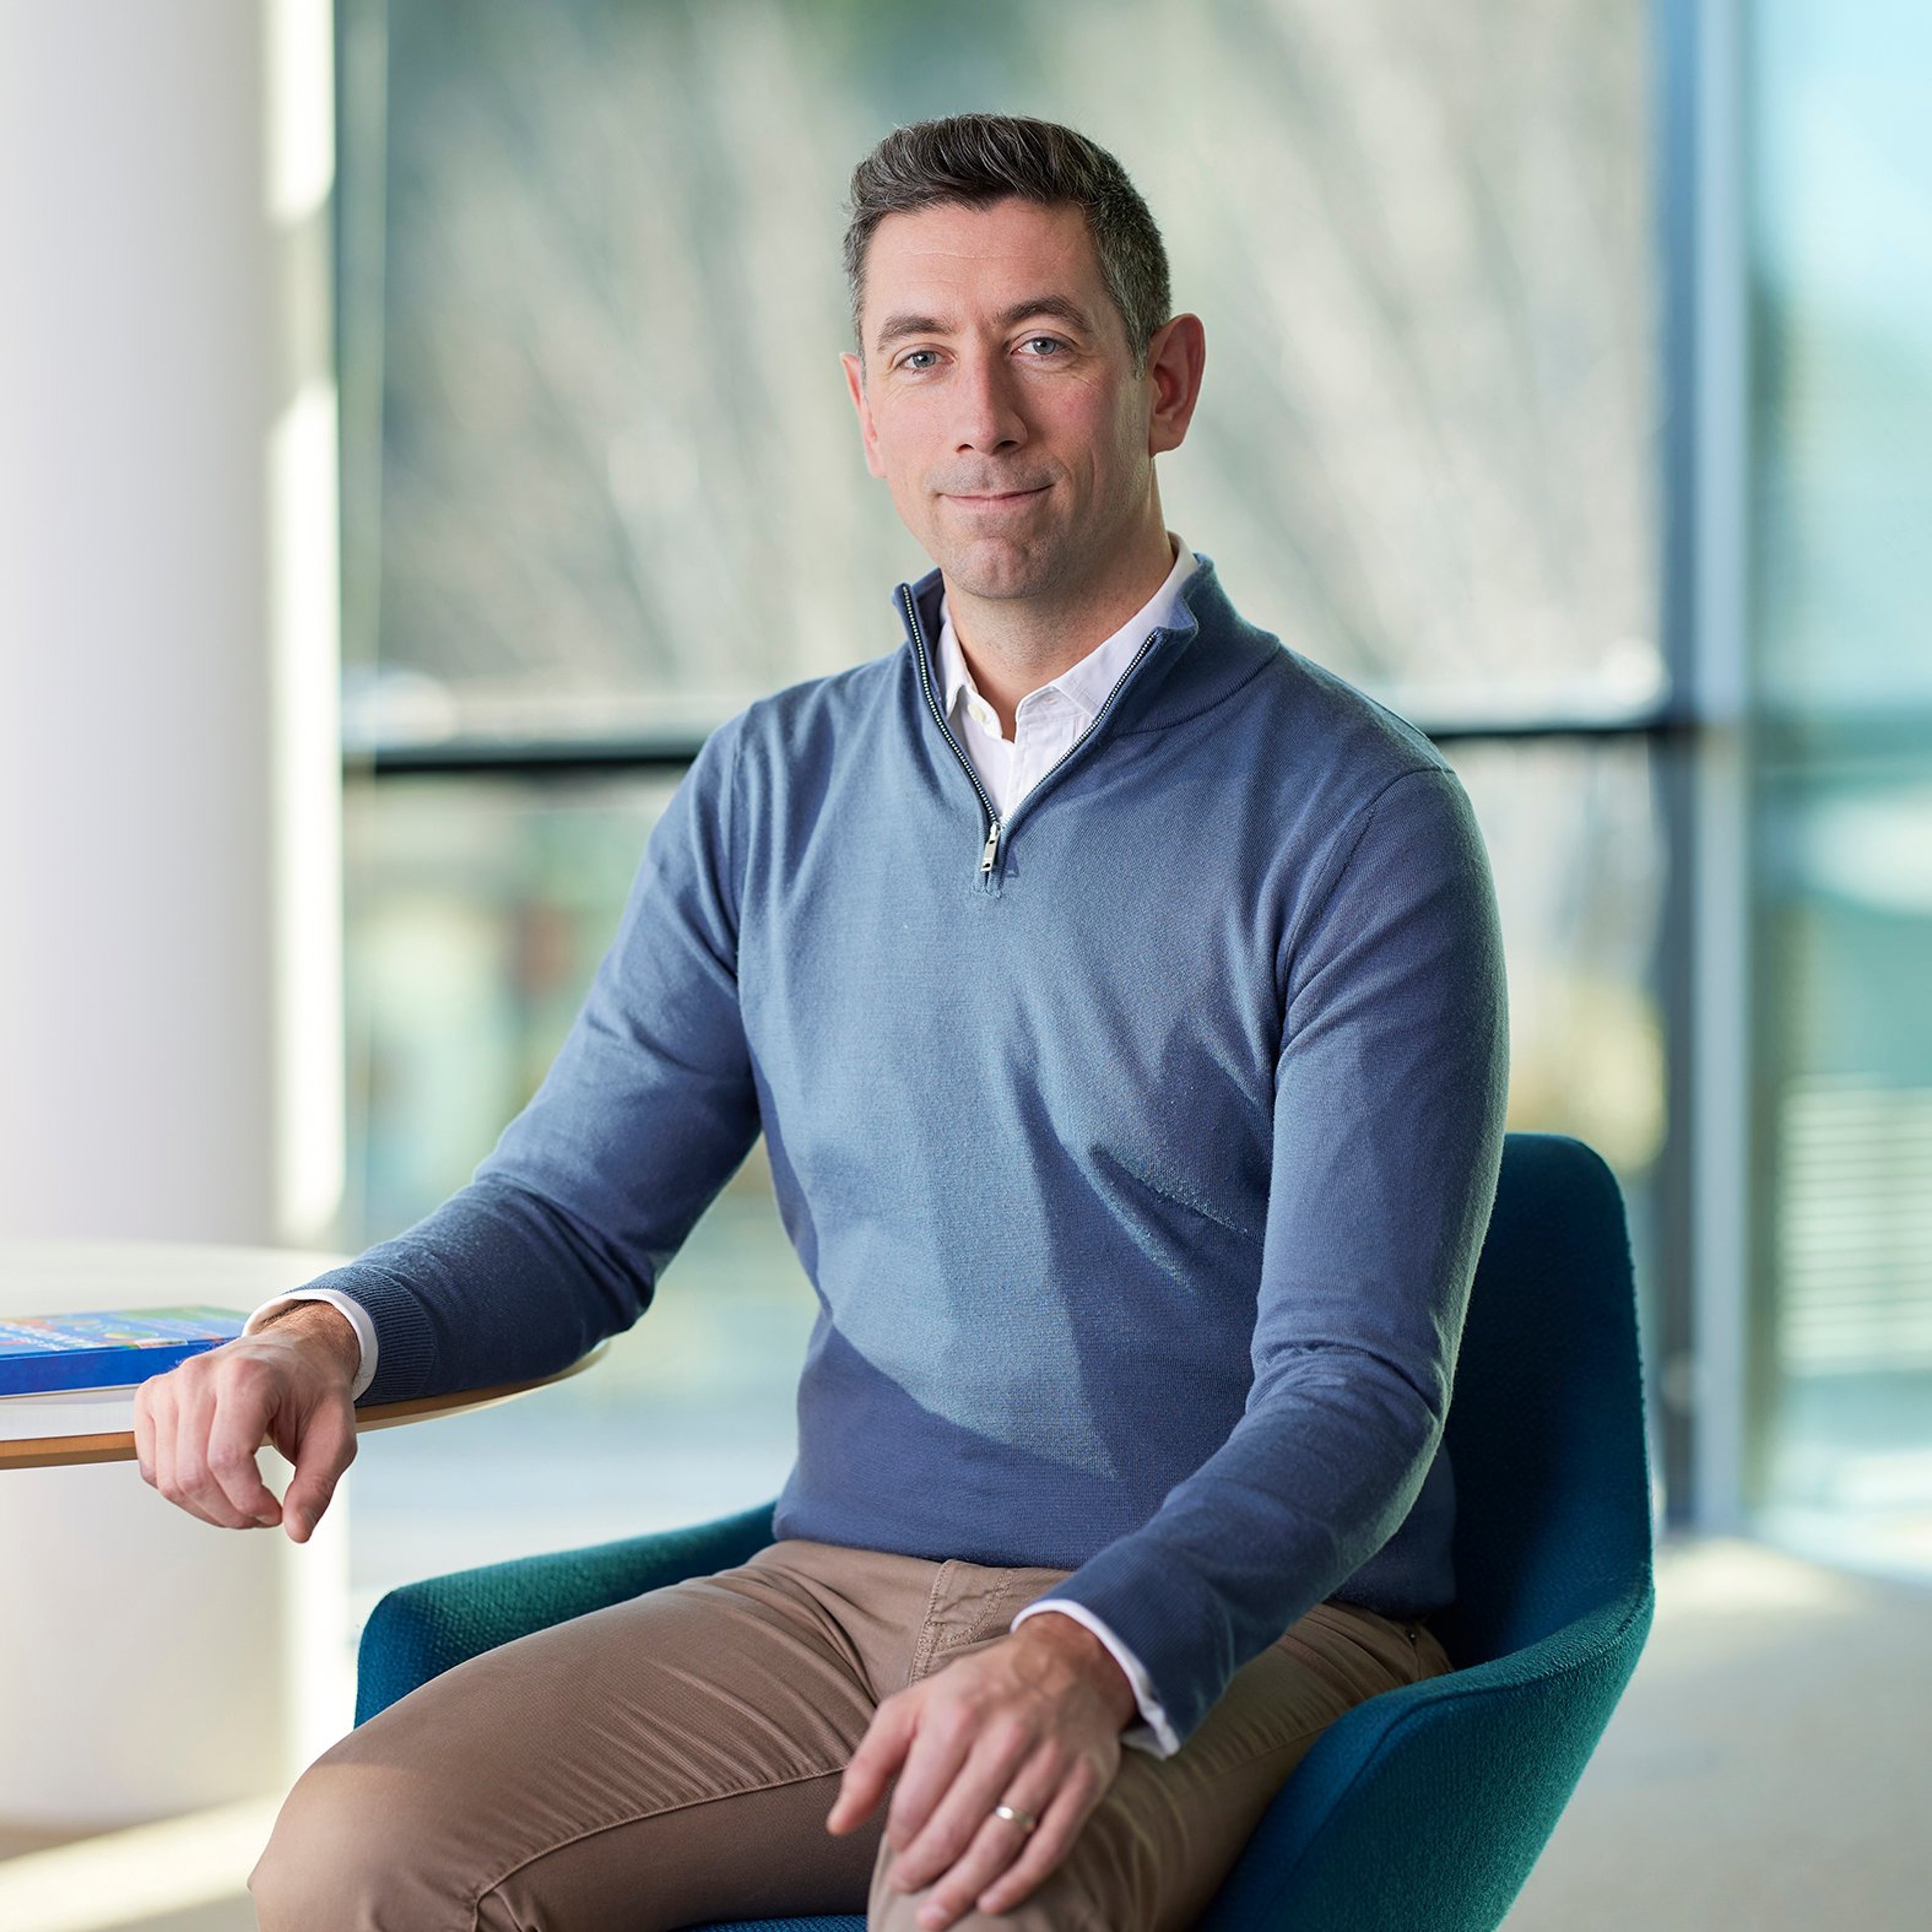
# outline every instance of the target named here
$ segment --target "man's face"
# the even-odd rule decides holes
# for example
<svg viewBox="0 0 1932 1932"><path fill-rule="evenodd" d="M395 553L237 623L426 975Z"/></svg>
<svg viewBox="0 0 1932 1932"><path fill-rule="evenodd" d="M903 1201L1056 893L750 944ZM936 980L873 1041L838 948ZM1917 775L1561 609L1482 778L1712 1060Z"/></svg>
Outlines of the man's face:
<svg viewBox="0 0 1932 1932"><path fill-rule="evenodd" d="M872 473L887 481L901 518L953 585L988 599L1077 593L1144 532L1153 488L1154 379L1134 376L1124 320L1107 293L1082 212L1012 198L982 210L951 205L886 217L873 232L866 260L861 326L864 382L858 356L843 357Z"/></svg>

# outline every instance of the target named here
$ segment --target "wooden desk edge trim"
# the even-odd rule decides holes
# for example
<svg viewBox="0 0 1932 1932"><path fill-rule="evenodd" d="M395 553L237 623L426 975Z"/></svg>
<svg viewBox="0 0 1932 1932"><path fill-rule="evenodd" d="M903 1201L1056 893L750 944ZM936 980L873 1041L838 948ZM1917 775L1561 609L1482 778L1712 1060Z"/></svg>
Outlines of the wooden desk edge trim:
<svg viewBox="0 0 1932 1932"><path fill-rule="evenodd" d="M357 1432L446 1413L460 1413L493 1406L579 1374L608 1353L610 1343L607 1338L573 1364L555 1374L478 1390L454 1392L358 1408L355 1411ZM128 1431L0 1442L0 1466L50 1467L136 1460L134 1432ZM261 1447L274 1446L266 1436Z"/></svg>

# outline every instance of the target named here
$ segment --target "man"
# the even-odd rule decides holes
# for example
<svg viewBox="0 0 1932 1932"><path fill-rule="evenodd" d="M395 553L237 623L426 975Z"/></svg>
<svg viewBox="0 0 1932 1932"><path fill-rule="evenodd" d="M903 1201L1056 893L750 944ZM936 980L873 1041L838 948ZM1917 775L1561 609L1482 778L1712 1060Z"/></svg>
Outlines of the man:
<svg viewBox="0 0 1932 1932"><path fill-rule="evenodd" d="M847 256L858 351L843 358L869 466L938 568L898 594L899 649L758 701L712 735L652 835L617 937L547 1082L469 1186L424 1222L142 1390L136 1434L148 1480L211 1522L308 1531L355 1450L351 1405L554 1371L640 1314L662 1268L763 1130L784 1220L821 1300L800 1388L799 1451L770 1547L741 1568L658 1592L490 1652L416 1691L325 1753L296 1786L250 1883L265 1928L655 1927L867 1905L873 1927L1180 1928L1194 1923L1278 1787L1327 1724L1368 1695L1450 1667L1424 1617L1452 1598L1450 1472L1439 1448L1464 1306L1499 1162L1504 1054L1501 957L1486 863L1462 791L1424 737L1236 614L1213 568L1166 529L1154 460L1184 440L1204 368L1202 324L1170 306L1158 231L1113 158L1050 123L973 115L895 131L856 170ZM260 1483L253 1454L266 1430L297 1465L284 1510Z"/></svg>

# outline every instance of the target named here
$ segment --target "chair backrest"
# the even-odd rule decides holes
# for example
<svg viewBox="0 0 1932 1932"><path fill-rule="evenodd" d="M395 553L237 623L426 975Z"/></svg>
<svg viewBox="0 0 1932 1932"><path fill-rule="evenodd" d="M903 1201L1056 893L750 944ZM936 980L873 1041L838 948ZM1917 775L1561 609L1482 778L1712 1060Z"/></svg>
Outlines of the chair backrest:
<svg viewBox="0 0 1932 1932"><path fill-rule="evenodd" d="M1638 1330L1629 1243L1621 1193L1608 1166L1584 1144L1560 1136L1516 1133L1507 1136L1497 1198L1474 1282L1445 1432L1456 1489L1456 1604L1431 1620L1458 1666L1475 1664L1523 1648L1631 1588L1651 1568L1652 1514Z"/></svg>

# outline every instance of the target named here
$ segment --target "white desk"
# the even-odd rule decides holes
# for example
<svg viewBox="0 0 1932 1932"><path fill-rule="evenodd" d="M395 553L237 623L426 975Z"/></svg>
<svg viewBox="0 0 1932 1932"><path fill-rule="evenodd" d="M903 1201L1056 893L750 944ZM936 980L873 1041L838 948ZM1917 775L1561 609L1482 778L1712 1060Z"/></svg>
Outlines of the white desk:
<svg viewBox="0 0 1932 1932"><path fill-rule="evenodd" d="M281 1528L226 1531L194 1518L145 1484L133 1466L132 1392L106 1400L125 1408L125 1429L101 1428L100 1394L0 1398L0 1819L33 1829L101 1828L206 1808L283 1789L352 1721L352 1670L347 1654L348 1510L352 1464L307 1544L296 1545ZM339 1263L331 1254L168 1244L0 1242L0 1312L38 1313L202 1303L246 1311ZM358 1412L358 1431L482 1407L542 1384L532 1382ZM293 1472L278 1452L264 1443L263 1480L280 1498ZM85 1404L88 1427L77 1433L60 1412ZM602 1356L602 1346L565 1373L578 1372Z"/></svg>

